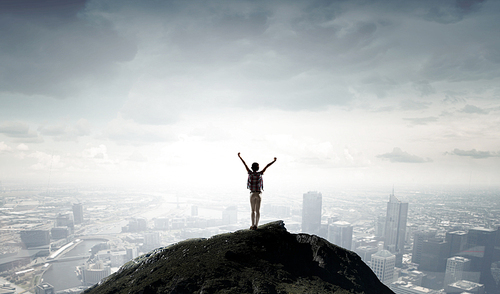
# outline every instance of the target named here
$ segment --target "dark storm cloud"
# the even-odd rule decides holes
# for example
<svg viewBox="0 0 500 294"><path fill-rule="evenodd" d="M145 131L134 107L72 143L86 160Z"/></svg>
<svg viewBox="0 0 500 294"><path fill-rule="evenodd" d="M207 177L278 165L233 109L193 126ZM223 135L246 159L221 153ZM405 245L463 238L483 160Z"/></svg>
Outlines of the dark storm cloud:
<svg viewBox="0 0 500 294"><path fill-rule="evenodd" d="M352 100L346 88L351 87L363 93L386 97L388 92L410 82L415 91L424 97L438 92L432 83L436 80L447 81L483 79L487 76L500 76L498 54L500 47L497 38L488 38L493 32L491 24L499 21L490 18L495 14L482 10L483 5L474 1L346 1L315 1L311 2L291 1L265 2L236 1L232 2L220 1L198 2L196 9L177 1L170 1L168 8L173 11L164 23L168 33L162 35L172 47L180 49L182 53L175 58L186 61L186 71L191 67L190 60L195 61L197 70L202 65L216 65L217 71L228 66L236 70L232 75L241 78L233 82L229 76L227 81L244 92L249 92L259 86L264 94L252 98L253 104L294 109L328 105L345 104ZM484 16L489 19L473 25L461 23L466 17L479 19ZM290 85L285 82L302 75L311 76L311 80L300 80ZM447 15L452 15L455 23L460 22L458 26L447 25ZM295 84L297 88L320 90L312 95L294 88ZM273 90L286 93L290 89L290 95L279 97ZM168 11L166 7L155 7L159 11ZM491 8L498 11L498 6L493 4ZM211 76L210 68L206 67L207 73ZM449 38L444 43L441 38ZM315 79L315 74L323 79ZM478 29L483 34L477 35ZM240 103L251 100L243 99Z"/></svg>
<svg viewBox="0 0 500 294"><path fill-rule="evenodd" d="M426 97L442 91L436 83L446 86L457 81L478 81L480 87L482 82L500 77L500 41L497 37L499 4L491 1L419 1L199 1L140 1L96 0L68 2L55 1L21 1L22 5L1 12L0 27L2 41L0 50L0 92L11 92L59 97L66 97L90 89L103 100L112 99L101 93L112 79L125 79L133 95L126 91L118 96L128 100L121 109L123 117L147 124L169 124L176 121L183 111L208 107L266 107L290 110L321 109L329 105L348 105L355 99L368 96L384 98L410 87L414 94ZM426 109L427 102L400 105L406 110Z"/></svg>
<svg viewBox="0 0 500 294"><path fill-rule="evenodd" d="M0 8L2 13L11 14L36 15L57 16L57 18L74 17L80 10L84 8L86 0L2 0L0 3Z"/></svg>
<svg viewBox="0 0 500 294"><path fill-rule="evenodd" d="M2 2L2 9L0 9L0 35L2 40L0 47L0 65L2 69L0 76L0 92L20 93L30 95L43 95L64 98L70 96L83 87L93 86L108 81L110 76L116 68L118 62L130 61L135 55L136 49L135 45L121 36L108 25L98 25L87 21L81 18L78 13L84 8L84 1L9 1L6 3Z"/></svg>
<svg viewBox="0 0 500 294"><path fill-rule="evenodd" d="M460 22L464 17L480 8L481 4L485 0L452 0L450 1L432 1L435 2L430 5L422 15L426 19L440 23L446 24Z"/></svg>
<svg viewBox="0 0 500 294"><path fill-rule="evenodd" d="M465 150L455 149L451 152L447 152L446 154L461 156L467 157L471 157L477 159L481 159L493 157L500 157L500 153L498 152L483 151L479 151L475 149L469 150Z"/></svg>
<svg viewBox="0 0 500 294"><path fill-rule="evenodd" d="M403 151L399 148L395 147L392 152L379 155L377 155L377 158L379 158L393 162L412 163L419 163L432 162L432 159L428 158L425 159L408 153Z"/></svg>

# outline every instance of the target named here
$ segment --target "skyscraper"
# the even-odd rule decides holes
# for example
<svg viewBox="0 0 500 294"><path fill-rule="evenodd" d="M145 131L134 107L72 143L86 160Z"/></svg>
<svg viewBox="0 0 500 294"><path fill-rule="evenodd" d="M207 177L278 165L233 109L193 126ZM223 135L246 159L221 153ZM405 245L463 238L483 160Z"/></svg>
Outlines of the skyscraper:
<svg viewBox="0 0 500 294"><path fill-rule="evenodd" d="M318 192L309 192L303 194L302 220L302 231L306 233L314 234L318 235L321 225L322 203L322 194Z"/></svg>
<svg viewBox="0 0 500 294"><path fill-rule="evenodd" d="M394 190L387 204L387 208L385 228L384 248L397 256L396 264L399 265L401 264L402 257L405 241L405 237L407 221L408 207L408 203L404 203L402 202L394 196Z"/></svg>
<svg viewBox="0 0 500 294"><path fill-rule="evenodd" d="M386 250L383 250L371 255L371 262L370 266L373 272L374 272L381 282L388 286L393 282L394 278L394 270L396 259L395 255Z"/></svg>
<svg viewBox="0 0 500 294"><path fill-rule="evenodd" d="M24 231L20 231L20 236L21 240L27 248L43 247L47 246L47 249L50 242L50 232L47 230L22 230Z"/></svg>
<svg viewBox="0 0 500 294"><path fill-rule="evenodd" d="M235 206L231 206L222 211L222 220L223 224L236 224L237 222L237 207Z"/></svg>
<svg viewBox="0 0 500 294"><path fill-rule="evenodd" d="M445 286L456 282L461 280L465 280L465 273L469 270L470 264L470 260L466 258L458 256L452 257L447 259L445 278L444 284Z"/></svg>
<svg viewBox="0 0 500 294"><path fill-rule="evenodd" d="M328 241L334 244L349 250L351 250L352 244L352 236L353 228L351 224L347 222L343 221L337 221L328 225Z"/></svg>
<svg viewBox="0 0 500 294"><path fill-rule="evenodd" d="M78 204L73 204L73 216L74 222L75 224L79 224L83 223L83 205L80 203L76 203Z"/></svg>
<svg viewBox="0 0 500 294"><path fill-rule="evenodd" d="M194 205L192 206L191 207L191 216L198 216L198 206Z"/></svg>
<svg viewBox="0 0 500 294"><path fill-rule="evenodd" d="M378 237L383 237L385 234L384 229L385 231L385 224L386 220L385 216L378 216L375 223L375 235Z"/></svg>
<svg viewBox="0 0 500 294"><path fill-rule="evenodd" d="M491 271L491 267L492 263L495 259L495 244L497 235L497 231L495 229L483 228L478 228L469 229L467 236L467 249L460 253L460 255L471 260L470 270L473 272L480 272L480 277L479 282L484 285L487 293L500 293Z"/></svg>
<svg viewBox="0 0 500 294"><path fill-rule="evenodd" d="M423 271L438 272L445 272L448 255L449 249L449 244L443 240L438 238L432 238L428 240L424 240L422 250L421 258L418 269Z"/></svg>
<svg viewBox="0 0 500 294"><path fill-rule="evenodd" d="M421 262L422 254L424 243L424 241L428 240L435 237L436 233L436 231L419 231L421 230L414 232L413 240L412 261L413 263L420 264Z"/></svg>
<svg viewBox="0 0 500 294"><path fill-rule="evenodd" d="M467 233L463 231L455 231L451 232L447 232L446 235L446 242L448 242L450 247L450 251L449 256L451 257L456 255L466 249L467 243Z"/></svg>

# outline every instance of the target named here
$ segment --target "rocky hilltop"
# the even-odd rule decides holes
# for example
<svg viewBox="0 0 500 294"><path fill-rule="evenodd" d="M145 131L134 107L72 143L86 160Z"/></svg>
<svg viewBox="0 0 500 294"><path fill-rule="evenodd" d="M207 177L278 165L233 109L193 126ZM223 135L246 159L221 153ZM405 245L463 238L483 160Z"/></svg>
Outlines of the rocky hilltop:
<svg viewBox="0 0 500 294"><path fill-rule="evenodd" d="M203 294L216 293L348 293L382 294L393 292L379 281L376 276L357 254L332 244L325 240L314 235L288 233L282 220L261 226L256 230L242 230L231 233L217 235L208 239L195 239L187 240L171 246L157 249L124 265L119 271L84 293L91 294L124 293L199 293Z"/></svg>

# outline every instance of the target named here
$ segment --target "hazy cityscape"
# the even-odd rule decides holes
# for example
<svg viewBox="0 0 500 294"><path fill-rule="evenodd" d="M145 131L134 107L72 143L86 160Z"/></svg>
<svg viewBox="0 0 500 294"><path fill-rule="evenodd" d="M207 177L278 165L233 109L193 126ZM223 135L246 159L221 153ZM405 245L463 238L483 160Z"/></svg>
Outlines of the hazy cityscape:
<svg viewBox="0 0 500 294"><path fill-rule="evenodd" d="M160 247L167 246L189 238L208 238L212 235L249 228L250 221L248 204L245 195L222 195L219 199L205 195L144 191L128 191L116 189L63 187L53 188L10 186L4 185L0 194L1 240L0 266L3 283L2 293L44 293L40 289L57 293L79 293L115 271L122 265L138 256ZM318 235L337 245L356 252L377 275L379 279L396 293L497 293L500 280L499 227L500 206L498 189L490 188L436 188L408 189L388 187L385 189L352 189L329 192L311 191L289 195L267 195L263 204L261 224L276 220L284 220L287 230L293 233L303 232ZM387 231L397 232L398 238L391 238ZM395 214L401 218L391 222ZM394 223L399 223L399 228L393 229ZM403 209L394 214L391 210Z"/></svg>
<svg viewBox="0 0 500 294"><path fill-rule="evenodd" d="M1 0L0 13L0 293L80 293L140 255L191 238L206 238L218 234L250 229L251 223L246 171L237 154L249 164L257 162L262 167L277 159L265 174L260 224L283 219L288 232L315 234L358 254L386 286L398 294L474 293L500 294L500 37L500 0L350 0L346 1L162 0Z"/></svg>

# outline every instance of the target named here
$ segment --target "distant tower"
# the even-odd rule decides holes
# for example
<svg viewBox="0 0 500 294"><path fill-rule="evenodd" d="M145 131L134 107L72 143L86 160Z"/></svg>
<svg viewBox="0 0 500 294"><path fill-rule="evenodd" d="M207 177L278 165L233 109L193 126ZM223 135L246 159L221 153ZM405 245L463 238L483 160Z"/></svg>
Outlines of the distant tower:
<svg viewBox="0 0 500 294"><path fill-rule="evenodd" d="M440 238L432 238L423 241L422 247L422 251L418 269L421 271L440 272L444 272L446 268L446 264L448 256L449 250L449 244Z"/></svg>
<svg viewBox="0 0 500 294"><path fill-rule="evenodd" d="M413 242L412 259L412 263L420 264L421 262L424 243L426 241L430 239L435 237L436 233L436 231L424 231L418 230L420 231L415 231L413 235Z"/></svg>
<svg viewBox="0 0 500 294"><path fill-rule="evenodd" d="M48 245L50 245L50 231L48 230L22 230L24 231L20 231L20 237L26 248L47 247L48 250Z"/></svg>
<svg viewBox="0 0 500 294"><path fill-rule="evenodd" d="M158 232L149 232L144 234L144 245L149 246L147 247L153 248L157 247L161 245L161 240L160 233Z"/></svg>
<svg viewBox="0 0 500 294"><path fill-rule="evenodd" d="M73 214L74 222L75 224L79 224L83 223L83 205L80 203L76 203L78 204L73 204L72 210L73 208Z"/></svg>
<svg viewBox="0 0 500 294"><path fill-rule="evenodd" d="M351 224L347 222L343 221L337 221L328 225L328 241L334 244L349 250L351 250L352 244L352 236L353 228Z"/></svg>
<svg viewBox="0 0 500 294"><path fill-rule="evenodd" d="M375 235L378 237L383 237L385 234L384 229L385 231L385 223L386 219L385 216L378 216L375 223Z"/></svg>
<svg viewBox="0 0 500 294"><path fill-rule="evenodd" d="M444 286L454 283L461 280L465 280L465 275L467 271L469 271L471 261L466 258L458 256L453 256L455 257L448 258L447 261L445 276Z"/></svg>
<svg viewBox="0 0 500 294"><path fill-rule="evenodd" d="M467 233L463 231L454 231L452 232L447 232L446 235L446 241L449 245L450 247L450 251L449 256L454 256L465 250L467 246Z"/></svg>
<svg viewBox="0 0 500 294"><path fill-rule="evenodd" d="M302 232L313 234L318 234L321 226L322 202L322 194L318 192L308 192L303 195L302 220Z"/></svg>
<svg viewBox="0 0 500 294"><path fill-rule="evenodd" d="M386 250L383 250L371 255L371 264L370 266L373 272L374 272L381 282L388 286L394 281L394 270L396 259L395 255Z"/></svg>
<svg viewBox="0 0 500 294"><path fill-rule="evenodd" d="M198 216L198 206L194 205L191 207L191 216Z"/></svg>
<svg viewBox="0 0 500 294"><path fill-rule="evenodd" d="M154 228L157 230L167 230L169 227L169 219L165 217L161 217L161 218L154 219Z"/></svg>
<svg viewBox="0 0 500 294"><path fill-rule="evenodd" d="M237 207L235 206L231 206L222 211L222 219L223 223L228 225L237 223Z"/></svg>
<svg viewBox="0 0 500 294"><path fill-rule="evenodd" d="M487 293L495 293L497 287L496 282L492 276L491 271L492 262L495 260L496 249L497 231L496 229L484 228L477 227L468 230L466 250L459 255L471 259L471 266L470 270L473 272L480 272L480 276L479 283L484 284ZM482 252L481 256L477 256L477 251Z"/></svg>
<svg viewBox="0 0 500 294"><path fill-rule="evenodd" d="M56 218L56 223L55 223L57 227L74 227L74 222L73 217L69 212L65 213L67 212L63 213L59 213Z"/></svg>
<svg viewBox="0 0 500 294"><path fill-rule="evenodd" d="M385 228L384 232L385 234L384 244L384 248L397 256L396 265L401 266L402 260L402 256L404 248L407 221L408 207L408 203L404 203L402 202L394 196L394 190L387 204L387 210Z"/></svg>

